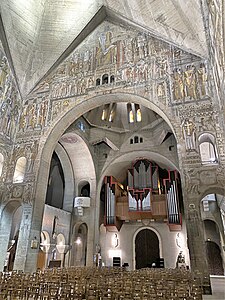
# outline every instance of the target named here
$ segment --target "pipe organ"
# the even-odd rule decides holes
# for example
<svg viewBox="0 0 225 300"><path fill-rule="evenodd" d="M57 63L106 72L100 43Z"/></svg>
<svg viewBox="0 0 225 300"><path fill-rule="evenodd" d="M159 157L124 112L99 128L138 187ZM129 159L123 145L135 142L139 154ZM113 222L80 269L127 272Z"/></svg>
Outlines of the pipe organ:
<svg viewBox="0 0 225 300"><path fill-rule="evenodd" d="M117 218L116 213L116 199L120 198L121 192L121 188L119 184L114 177L110 176L106 176L104 181L105 189L105 224L107 228L116 226L118 230L119 230L122 224L122 221Z"/></svg>
<svg viewBox="0 0 225 300"><path fill-rule="evenodd" d="M133 168L128 170L128 196L129 210L136 211L151 211L151 191L158 191L158 166L145 160L141 160L136 162L133 167Z"/></svg>
<svg viewBox="0 0 225 300"><path fill-rule="evenodd" d="M127 189L126 191L122 189L120 184L111 176L105 176L105 224L107 227L112 226L116 226L119 230L124 221L146 219L150 219L161 220L167 223L171 231L174 230L181 230L181 215L179 207L179 202L181 197L179 175L177 171L173 171L160 168L155 162L152 162L145 159L141 159L134 162L131 169L128 169L127 178Z"/></svg>
<svg viewBox="0 0 225 300"><path fill-rule="evenodd" d="M171 230L175 230L180 228L181 226L181 214L179 208L179 199L178 180L178 176L177 171L169 171L169 178L164 180L166 188L166 194L167 208L168 220L168 224Z"/></svg>

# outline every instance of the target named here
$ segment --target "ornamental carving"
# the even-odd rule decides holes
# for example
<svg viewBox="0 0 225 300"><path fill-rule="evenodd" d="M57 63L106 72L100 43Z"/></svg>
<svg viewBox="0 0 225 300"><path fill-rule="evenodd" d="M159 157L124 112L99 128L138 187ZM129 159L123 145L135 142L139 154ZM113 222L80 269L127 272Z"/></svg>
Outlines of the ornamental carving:
<svg viewBox="0 0 225 300"><path fill-rule="evenodd" d="M24 132L26 130L40 130L46 126L47 125L49 106L49 99L44 97L43 97L39 99L34 99L33 101L29 101L29 104L25 105L22 112L19 123L19 130L20 132Z"/></svg>
<svg viewBox="0 0 225 300"><path fill-rule="evenodd" d="M187 171L185 170L184 169L185 184L187 192L193 194L200 194L200 183L199 172L196 170L191 169Z"/></svg>
<svg viewBox="0 0 225 300"><path fill-rule="evenodd" d="M206 168L204 167L200 169L199 168L194 169L184 170L185 184L187 192L193 194L199 194L207 189L208 187L213 186L223 187L225 183L225 171L224 167L220 166L219 167L215 167L211 166L213 167L208 167Z"/></svg>
<svg viewBox="0 0 225 300"><path fill-rule="evenodd" d="M12 189L12 197L10 198L21 198L23 193L24 186L22 185L15 185Z"/></svg>

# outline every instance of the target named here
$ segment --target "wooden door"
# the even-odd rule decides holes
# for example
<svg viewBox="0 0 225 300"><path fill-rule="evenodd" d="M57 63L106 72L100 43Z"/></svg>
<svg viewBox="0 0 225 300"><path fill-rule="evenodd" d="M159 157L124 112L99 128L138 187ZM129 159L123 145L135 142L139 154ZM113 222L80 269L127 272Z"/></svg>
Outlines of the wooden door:
<svg viewBox="0 0 225 300"><path fill-rule="evenodd" d="M137 235L135 241L135 251L136 265L136 269L139 269L148 267L152 267L152 264L158 262L160 257L159 248L159 241L157 236L156 233L151 230L147 229L142 229Z"/></svg>

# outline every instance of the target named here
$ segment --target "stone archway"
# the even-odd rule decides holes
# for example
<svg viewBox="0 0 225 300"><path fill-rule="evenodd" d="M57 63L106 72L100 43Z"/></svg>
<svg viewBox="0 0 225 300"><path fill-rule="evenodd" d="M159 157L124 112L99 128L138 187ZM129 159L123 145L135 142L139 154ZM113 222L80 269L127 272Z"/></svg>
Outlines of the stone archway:
<svg viewBox="0 0 225 300"><path fill-rule="evenodd" d="M223 263L222 260L220 247L214 242L210 241L206 241L206 250L208 263L209 271L210 275L224 275Z"/></svg>
<svg viewBox="0 0 225 300"><path fill-rule="evenodd" d="M17 246L19 238L19 233L23 210L19 201L10 201L4 208L1 215L0 230L0 249L2 254L0 257L0 269L3 270L3 269L12 271L13 269L15 258L16 256Z"/></svg>
<svg viewBox="0 0 225 300"><path fill-rule="evenodd" d="M33 212L33 217L34 223L32 223L31 236L38 236L38 232L40 232L41 222L40 213L44 207L44 201L46 192L49 169L52 153L55 148L57 143L66 130L75 120L86 112L105 103L105 95L99 95L101 96L92 97L88 99L85 99L85 102L80 101L77 105L62 115L57 119L53 121L52 126L41 139L40 144L44 145L42 149L40 149L37 159L41 162L46 162L41 164L40 162L37 177L37 182L35 194L35 200ZM111 94L107 95L107 103L120 102L128 102L132 101L136 103L139 103L146 107L151 109L161 116L169 125L172 131L175 132L175 128L172 127L170 120L171 118L161 109L155 104L143 97L132 94L127 94L120 93L116 94ZM99 206L94 204L95 210L92 211L93 216L91 218L94 232L93 235L95 238L92 245L93 249L90 249L89 262L91 262L93 258L91 253L93 253L94 245L97 243L99 234L98 231L98 226ZM96 199L96 176L94 171L90 182L91 188L91 198ZM27 261L30 261L29 256L29 252L27 256ZM33 255L32 261L34 259Z"/></svg>
<svg viewBox="0 0 225 300"><path fill-rule="evenodd" d="M79 223L74 226L74 231L72 241L71 257L71 261L70 265L75 266L86 266L87 254L87 246L88 232L88 228L86 224L84 223Z"/></svg>

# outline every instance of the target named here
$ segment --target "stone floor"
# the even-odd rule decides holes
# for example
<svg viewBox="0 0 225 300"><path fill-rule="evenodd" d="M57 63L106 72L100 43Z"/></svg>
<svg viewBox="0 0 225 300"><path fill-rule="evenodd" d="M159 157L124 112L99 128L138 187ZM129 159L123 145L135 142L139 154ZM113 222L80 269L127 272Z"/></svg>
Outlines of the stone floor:
<svg viewBox="0 0 225 300"><path fill-rule="evenodd" d="M211 276L211 277L212 295L205 295L203 296L203 300L225 300L225 276Z"/></svg>

